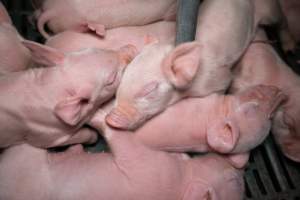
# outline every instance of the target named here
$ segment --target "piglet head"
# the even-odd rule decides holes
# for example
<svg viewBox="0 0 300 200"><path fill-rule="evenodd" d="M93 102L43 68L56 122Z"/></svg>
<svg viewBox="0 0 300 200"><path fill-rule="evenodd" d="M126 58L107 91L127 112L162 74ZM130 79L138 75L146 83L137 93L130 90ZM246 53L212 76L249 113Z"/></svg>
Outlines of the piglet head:
<svg viewBox="0 0 300 200"><path fill-rule="evenodd" d="M208 131L208 144L217 151L223 153L245 153L262 143L270 131L272 117L279 106L286 100L286 96L278 89L272 86L267 86L259 85L247 89L244 91L234 96L229 96L228 110L227 115Z"/></svg>
<svg viewBox="0 0 300 200"><path fill-rule="evenodd" d="M64 84L61 84L64 92L61 95L54 109L56 116L66 123L73 126L85 120L102 104L114 96L120 81L121 77L125 68L128 64L135 56L137 52L136 48L131 45L124 46L117 51L90 48L75 52L65 54L55 49L34 42L26 41L23 44L32 51L34 61L44 66L55 66L57 72L56 76L60 76Z"/></svg>
<svg viewBox="0 0 300 200"><path fill-rule="evenodd" d="M163 111L169 105L180 99L181 94L183 89L186 89L190 84L197 70L197 65L194 60L189 57L196 51L197 47L196 43L190 43L180 46L173 50L173 45L169 44L154 43L145 47L142 51L126 69L117 92L116 99L116 104L112 111L107 115L106 120L107 124L113 127L121 129L130 130L134 129L143 124L146 120Z"/></svg>

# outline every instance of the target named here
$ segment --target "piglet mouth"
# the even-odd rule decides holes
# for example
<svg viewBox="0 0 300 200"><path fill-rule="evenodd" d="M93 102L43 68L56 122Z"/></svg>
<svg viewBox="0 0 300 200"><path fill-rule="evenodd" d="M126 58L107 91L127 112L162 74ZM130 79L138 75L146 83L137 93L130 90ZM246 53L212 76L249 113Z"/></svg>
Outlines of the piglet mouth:
<svg viewBox="0 0 300 200"><path fill-rule="evenodd" d="M136 109L124 109L117 107L118 108L113 108L112 110L105 118L106 123L111 127L123 130L131 130L135 128L135 121L134 119L137 113Z"/></svg>

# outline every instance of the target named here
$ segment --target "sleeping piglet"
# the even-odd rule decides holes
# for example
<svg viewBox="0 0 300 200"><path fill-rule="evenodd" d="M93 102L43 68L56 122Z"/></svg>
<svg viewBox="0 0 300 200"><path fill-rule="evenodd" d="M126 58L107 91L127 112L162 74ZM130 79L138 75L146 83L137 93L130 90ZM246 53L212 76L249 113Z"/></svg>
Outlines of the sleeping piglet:
<svg viewBox="0 0 300 200"><path fill-rule="evenodd" d="M97 153L93 154L84 152L81 145L74 146L62 153L50 153L45 150L36 148L26 144L9 147L0 157L0 199L19 200L29 199L34 200L81 200L85 199L92 200L171 200L239 200L243 198L244 187L243 178L243 169L234 168L231 161L228 157L212 154L191 158L187 154L169 153L150 149L139 142L132 135L112 130L107 130L105 137L111 149L111 153Z"/></svg>
<svg viewBox="0 0 300 200"><path fill-rule="evenodd" d="M135 129L148 119L161 112L172 104L186 97L203 97L216 92L220 93L224 93L231 83L232 77L232 68L245 51L255 36L258 25L263 24L270 24L274 23L282 17L279 6L277 1L269 1L221 0L208 0L201 3L198 19L196 41L182 44L175 48L173 43L168 43L152 44L144 48L142 51L128 67L125 72L117 91L115 107L107 117L106 120L110 126L126 130ZM292 40L287 31L286 27L282 25L280 31L285 43L288 47Z"/></svg>
<svg viewBox="0 0 300 200"><path fill-rule="evenodd" d="M264 32L261 29L256 38L261 41L266 41L266 43L253 43L249 48L235 70L235 77L230 90L233 93L240 91L257 84L266 84L276 86L286 93L288 100L284 103L279 111L277 111L274 117L272 125L272 132L274 135L277 142L286 156L295 161L300 162L300 107L299 103L300 95L300 77L291 70L278 55L271 45L267 43L267 38Z"/></svg>
<svg viewBox="0 0 300 200"><path fill-rule="evenodd" d="M96 49L92 48L72 53L66 54L54 49L34 42L24 41L23 44L32 51L34 61L44 66L51 66L51 67L31 69L21 72L17 72L9 74L0 78L0 93L1 98L0 113L1 134L0 135L0 147L5 147L16 144L25 142L40 147L52 147L68 143L89 142L96 140L96 135L88 129L82 129L83 125L88 121L90 116L96 111L101 104L108 100L114 95L124 69L137 53L135 47L130 45L123 47L117 51Z"/></svg>
<svg viewBox="0 0 300 200"><path fill-rule="evenodd" d="M236 154L246 153L260 144L261 144L269 133L271 126L271 119L278 106L285 100L285 95L275 87L265 86L260 85L249 88L239 93L232 95L225 95L215 94L202 98L187 98L169 107L163 112L150 120L138 129L133 132L134 136L143 143L155 149L178 152L212 152ZM105 130L106 125L104 120L105 116L113 106L113 102L109 102L106 106L100 108L94 116L91 125L98 130Z"/></svg>
<svg viewBox="0 0 300 200"><path fill-rule="evenodd" d="M137 26L144 25L161 20L175 20L177 4L177 0L165 0L161 1L145 0L89 0L88 2L84 0L63 0L65 1L57 0L45 0L40 8L36 12L36 16L38 20L38 28L44 37L48 38L49 34L45 31L44 27L46 23L53 34L67 30L74 30L82 32L91 31L95 31L98 35L103 36L105 35L105 29L109 29L124 26Z"/></svg>
<svg viewBox="0 0 300 200"><path fill-rule="evenodd" d="M120 27L107 30L107 34L105 38L98 37L98 36L92 33L81 33L74 31L65 31L51 37L47 40L46 45L60 50L66 52L78 51L84 48L95 47L95 48L110 49L116 50L125 45L128 44L134 45L140 52L146 44L153 42L157 40L161 42L170 41L174 41L175 38L176 26L175 22L160 21L152 24L142 26L138 26Z"/></svg>
<svg viewBox="0 0 300 200"><path fill-rule="evenodd" d="M11 20L5 8L0 1L0 76L11 72L24 70L28 68L30 64L31 59L31 55L29 50L22 44L23 39L13 25Z"/></svg>

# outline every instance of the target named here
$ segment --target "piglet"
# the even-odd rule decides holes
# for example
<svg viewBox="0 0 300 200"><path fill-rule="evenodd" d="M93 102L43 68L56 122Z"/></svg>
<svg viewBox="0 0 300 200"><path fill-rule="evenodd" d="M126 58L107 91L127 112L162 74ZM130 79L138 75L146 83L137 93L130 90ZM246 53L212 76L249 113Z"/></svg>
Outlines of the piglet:
<svg viewBox="0 0 300 200"><path fill-rule="evenodd" d="M248 49L246 53L235 69L235 77L230 90L233 93L239 91L257 84L264 84L276 86L286 93L289 99L284 103L279 111L275 115L273 120L272 131L277 142L286 156L295 161L300 162L300 127L299 123L300 119L300 107L299 103L300 95L300 79L281 59L271 45L267 43L267 37L261 29L256 38L257 40L266 41L266 43L253 43Z"/></svg>
<svg viewBox="0 0 300 200"><path fill-rule="evenodd" d="M152 44L144 48L140 55L132 62L126 70L122 79L116 95L116 103L115 107L107 117L106 120L109 125L116 128L131 130L136 129L148 119L161 112L169 106L182 99L188 97L203 97L215 93L224 93L231 83L232 77L232 73L231 69L246 50L250 43L254 38L258 25L276 23L282 17L279 6L277 1L273 1L217 0L207 0L202 3L199 13L196 37L196 41L182 44L175 48L173 43L166 43ZM281 25L280 34L284 39L284 43L288 46L293 42L287 30L285 25Z"/></svg>
<svg viewBox="0 0 300 200"><path fill-rule="evenodd" d="M135 46L140 52L143 48L143 47L149 43L156 41L156 40L162 42L169 41L174 42L175 37L176 27L175 22L170 22L162 21L143 26L120 27L108 30L105 38L101 38L96 35L92 33L81 33L74 31L66 31L49 38L46 43L46 45L60 50L66 52L78 51L84 48L95 47L95 48L110 49L116 50L123 46L127 44L131 44Z"/></svg>
<svg viewBox="0 0 300 200"><path fill-rule="evenodd" d="M4 75L11 72L24 70L30 67L31 60L31 56L30 52L22 43L23 39L13 25L11 20L5 8L0 1L0 75Z"/></svg>
<svg viewBox="0 0 300 200"><path fill-rule="evenodd" d="M47 24L50 30L54 33L61 32L67 30L74 30L82 32L93 31L99 35L104 37L106 29L109 29L122 26L135 26L144 25L161 20L175 20L177 4L177 0L165 0L161 1L145 0L94 0L90 1L80 0L75 1L73 0L45 0L42 4L41 8L36 11L36 16L38 20L38 28L44 37L48 38L49 34L44 29L45 24Z"/></svg>
<svg viewBox="0 0 300 200"><path fill-rule="evenodd" d="M173 105L157 116L150 120L141 127L133 132L134 136L143 143L152 148L161 150L177 152L213 152L231 154L241 154L246 153L263 142L270 130L272 117L277 108L287 97L275 87L265 86L260 85L249 88L235 95L225 95L215 94L202 98L187 98ZM106 125L104 120L106 115L113 106L113 102L111 102L100 109L94 116L91 125L98 130L105 130Z"/></svg>
<svg viewBox="0 0 300 200"><path fill-rule="evenodd" d="M22 143L28 143L35 146L44 147L52 147L70 143L85 142L91 142L96 140L96 135L91 131L82 127L101 104L108 100L114 95L124 69L136 54L136 48L130 45L123 47L117 51L91 48L76 52L66 54L54 49L34 42L24 41L23 44L32 51L34 61L41 65L50 67L42 68L30 69L26 71L12 73L6 76L0 77L0 97L1 95L0 116L1 131L0 138L0 147L7 147L11 145Z"/></svg>
<svg viewBox="0 0 300 200"><path fill-rule="evenodd" d="M45 150L36 148L25 144L8 148L0 157L0 199L19 200L29 199L34 200L80 200L84 199L93 200L103 199L108 200L174 200L242 200L244 190L243 169L238 169L233 167L228 157L212 154L191 158L185 154L168 153L151 149L145 146L135 139L132 135L109 129L106 133L105 137L111 149L111 153L99 153L91 154L84 151L81 145L74 146L62 153L49 153Z"/></svg>

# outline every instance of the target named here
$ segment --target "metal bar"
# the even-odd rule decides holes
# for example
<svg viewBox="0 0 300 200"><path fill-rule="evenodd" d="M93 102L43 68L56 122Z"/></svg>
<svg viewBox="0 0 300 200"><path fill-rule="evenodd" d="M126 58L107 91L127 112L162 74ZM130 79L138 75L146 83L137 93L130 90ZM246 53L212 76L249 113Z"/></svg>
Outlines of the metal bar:
<svg viewBox="0 0 300 200"><path fill-rule="evenodd" d="M177 24L176 30L177 28L176 39L176 45L186 42L194 40L195 36L197 20L199 6L201 1L199 0L178 0Z"/></svg>
<svg viewBox="0 0 300 200"><path fill-rule="evenodd" d="M265 149L273 169L276 177L279 183L282 190L284 191L288 190L289 186L287 181L283 175L283 170L280 165L280 163L278 159L278 155L276 154L274 142L273 144L272 139L271 137L268 137L263 146L264 146Z"/></svg>

